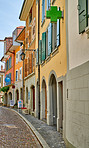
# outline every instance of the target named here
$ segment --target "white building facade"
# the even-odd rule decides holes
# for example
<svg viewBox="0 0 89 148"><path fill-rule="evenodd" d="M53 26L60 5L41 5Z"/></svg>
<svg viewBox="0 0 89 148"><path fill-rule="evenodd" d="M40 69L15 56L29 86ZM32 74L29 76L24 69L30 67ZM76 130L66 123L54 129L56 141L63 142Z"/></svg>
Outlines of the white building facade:
<svg viewBox="0 0 89 148"><path fill-rule="evenodd" d="M68 22L67 23L68 26L66 26L67 28L67 66L66 85L66 130L65 134L66 134L67 143L68 147L73 148L71 147L80 148L89 148L89 41L88 36L89 20L88 16L89 14L89 1L87 0L68 0L68 3L66 3L67 9L65 10L68 10L66 14Z"/></svg>

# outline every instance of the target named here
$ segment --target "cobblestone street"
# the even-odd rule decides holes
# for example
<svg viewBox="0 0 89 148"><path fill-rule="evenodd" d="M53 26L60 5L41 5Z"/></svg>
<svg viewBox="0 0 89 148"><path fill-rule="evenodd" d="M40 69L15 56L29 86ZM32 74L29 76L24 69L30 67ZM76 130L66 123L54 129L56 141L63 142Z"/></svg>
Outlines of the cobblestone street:
<svg viewBox="0 0 89 148"><path fill-rule="evenodd" d="M0 107L0 148L41 148L41 146L39 142L37 140L35 136L30 129L26 124L20 117L19 115L18 115L14 112L10 110L6 109L5 109L2 107Z"/></svg>

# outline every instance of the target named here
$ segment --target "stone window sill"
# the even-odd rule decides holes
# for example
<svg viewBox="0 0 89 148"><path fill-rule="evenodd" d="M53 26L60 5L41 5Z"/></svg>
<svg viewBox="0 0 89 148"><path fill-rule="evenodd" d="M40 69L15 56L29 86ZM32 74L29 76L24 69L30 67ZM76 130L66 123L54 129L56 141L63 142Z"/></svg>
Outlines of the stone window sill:
<svg viewBox="0 0 89 148"><path fill-rule="evenodd" d="M55 50L52 51L52 57L55 56L59 51L57 46L55 49Z"/></svg>
<svg viewBox="0 0 89 148"><path fill-rule="evenodd" d="M45 22L45 19L44 19L41 25L42 28Z"/></svg>
<svg viewBox="0 0 89 148"><path fill-rule="evenodd" d="M89 39L89 26L85 28L85 31L87 35L87 39Z"/></svg>
<svg viewBox="0 0 89 148"><path fill-rule="evenodd" d="M45 60L41 62L43 63L39 64L43 67L45 64Z"/></svg>

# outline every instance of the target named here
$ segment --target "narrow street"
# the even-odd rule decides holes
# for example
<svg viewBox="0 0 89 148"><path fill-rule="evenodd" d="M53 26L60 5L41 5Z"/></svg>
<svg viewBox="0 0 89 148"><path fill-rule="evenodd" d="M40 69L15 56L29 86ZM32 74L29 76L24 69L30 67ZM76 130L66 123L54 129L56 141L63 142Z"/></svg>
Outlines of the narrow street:
<svg viewBox="0 0 89 148"><path fill-rule="evenodd" d="M26 124L20 117L19 115L18 115L14 112L5 108L5 109L2 107L0 107L0 148L41 148L41 146L39 142L38 141L35 136L30 129Z"/></svg>

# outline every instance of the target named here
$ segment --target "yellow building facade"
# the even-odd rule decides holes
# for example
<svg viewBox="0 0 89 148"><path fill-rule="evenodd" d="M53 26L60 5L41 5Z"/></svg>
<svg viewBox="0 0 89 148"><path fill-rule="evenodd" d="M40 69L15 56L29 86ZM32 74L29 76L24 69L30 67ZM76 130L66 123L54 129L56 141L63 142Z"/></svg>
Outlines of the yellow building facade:
<svg viewBox="0 0 89 148"><path fill-rule="evenodd" d="M61 128L65 128L63 123L65 122L65 110L64 105L65 107L64 99L63 94L64 96L64 88L65 90L64 83L65 75L67 71L67 62L66 43L66 27L65 8L65 0L57 0L53 1L41 0L40 3L40 34L39 49L40 73L40 119L45 120L46 120L48 125L56 125L58 131L60 131ZM62 11L63 11L63 17L60 21L58 20L57 19L57 23L52 23L49 21L51 20L46 18L46 11L50 9L50 6L55 6ZM36 66L36 106L35 113L36 117L38 116L39 104L39 100L37 95L38 87L38 66ZM36 27L36 50L38 47L38 24ZM37 2L36 9L36 22L38 22L38 4ZM45 51L45 56L44 54Z"/></svg>

